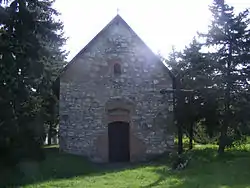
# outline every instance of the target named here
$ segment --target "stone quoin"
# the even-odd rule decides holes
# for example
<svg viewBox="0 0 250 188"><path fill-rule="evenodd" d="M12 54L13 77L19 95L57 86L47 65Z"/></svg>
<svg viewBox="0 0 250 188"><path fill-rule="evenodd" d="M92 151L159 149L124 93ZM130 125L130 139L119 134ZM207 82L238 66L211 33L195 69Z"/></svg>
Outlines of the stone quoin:
<svg viewBox="0 0 250 188"><path fill-rule="evenodd" d="M59 91L59 146L61 151L86 156L92 161L97 162L119 162L128 161L133 162L147 160L151 157L157 155L173 150L174 146L174 133L172 105L172 100L171 96L167 98L159 92L161 89L172 88L172 81L167 68L161 61L147 46L121 17L117 15L68 63L64 68L58 80L60 84Z"/></svg>

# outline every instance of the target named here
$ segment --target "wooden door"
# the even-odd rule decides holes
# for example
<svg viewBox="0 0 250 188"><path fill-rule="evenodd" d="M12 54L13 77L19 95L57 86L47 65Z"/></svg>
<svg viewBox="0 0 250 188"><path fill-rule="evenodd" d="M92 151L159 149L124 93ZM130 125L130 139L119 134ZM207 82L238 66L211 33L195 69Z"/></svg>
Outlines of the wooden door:
<svg viewBox="0 0 250 188"><path fill-rule="evenodd" d="M108 129L109 147L109 161L112 162L126 162L130 161L130 155L129 136L129 123L125 122L113 122L108 125Z"/></svg>

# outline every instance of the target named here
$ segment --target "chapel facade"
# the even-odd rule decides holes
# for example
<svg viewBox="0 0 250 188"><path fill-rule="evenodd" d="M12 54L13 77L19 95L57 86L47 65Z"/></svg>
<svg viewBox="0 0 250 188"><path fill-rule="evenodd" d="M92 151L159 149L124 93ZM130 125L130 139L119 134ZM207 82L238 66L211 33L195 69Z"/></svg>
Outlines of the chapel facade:
<svg viewBox="0 0 250 188"><path fill-rule="evenodd" d="M174 149L174 138L172 96L165 97L159 92L163 89L172 89L172 80L168 69L161 61L147 46L122 18L120 15L117 15L75 56L69 64L65 66L60 77L59 104L59 114L60 118L59 131L59 145L61 150L70 153L86 156L91 160L95 162L110 162L141 161L146 160L153 156L162 154Z"/></svg>

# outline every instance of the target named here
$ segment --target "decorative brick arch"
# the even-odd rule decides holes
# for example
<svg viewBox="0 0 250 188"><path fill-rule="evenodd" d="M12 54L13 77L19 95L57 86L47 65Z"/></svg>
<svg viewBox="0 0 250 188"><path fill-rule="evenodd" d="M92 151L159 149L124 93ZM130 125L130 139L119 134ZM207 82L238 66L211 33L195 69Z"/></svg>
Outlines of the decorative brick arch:
<svg viewBox="0 0 250 188"><path fill-rule="evenodd" d="M114 97L116 98L112 98L107 101L105 107L106 120L106 124L116 121L132 122L131 121L131 115L134 114L135 107L133 102L131 100L119 97Z"/></svg>
<svg viewBox="0 0 250 188"><path fill-rule="evenodd" d="M135 113L135 104L131 100L121 97L115 97L111 98L106 102L104 116L104 125L107 127L104 133L100 136L99 137L96 144L97 144L97 149L98 155L102 158L102 162L103 161L109 162L109 146L108 129L108 125L113 122L125 122L129 123L129 131L130 153L130 161L136 161L138 157L139 158L140 158L144 155L146 151L146 147L143 143L143 141L137 138L135 133L136 129L136 124L132 121L132 117Z"/></svg>

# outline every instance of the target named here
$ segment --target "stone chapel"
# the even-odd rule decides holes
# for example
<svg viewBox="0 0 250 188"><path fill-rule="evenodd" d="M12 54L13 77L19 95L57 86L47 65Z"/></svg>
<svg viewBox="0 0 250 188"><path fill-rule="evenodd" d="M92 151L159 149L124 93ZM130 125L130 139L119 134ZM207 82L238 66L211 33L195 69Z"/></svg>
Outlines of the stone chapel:
<svg viewBox="0 0 250 188"><path fill-rule="evenodd" d="M167 97L160 93L161 89L172 89L172 80L168 69L162 62L147 46L122 18L120 15L116 15L73 59L65 66L59 78L60 85L59 90L59 115L60 119L59 128L59 146L62 151L69 153L86 156L91 160L95 162L130 162L147 160L156 155L159 155L172 150L174 146L173 116L172 101L171 96Z"/></svg>

